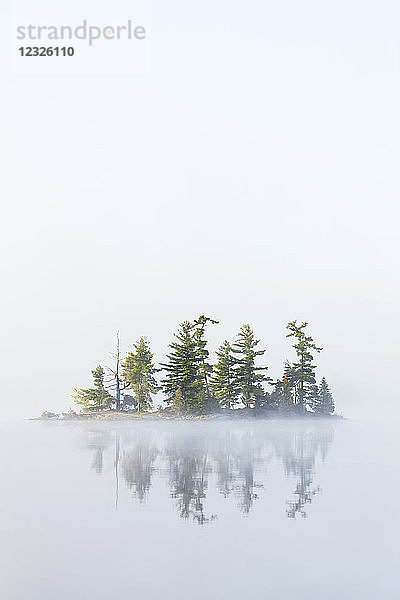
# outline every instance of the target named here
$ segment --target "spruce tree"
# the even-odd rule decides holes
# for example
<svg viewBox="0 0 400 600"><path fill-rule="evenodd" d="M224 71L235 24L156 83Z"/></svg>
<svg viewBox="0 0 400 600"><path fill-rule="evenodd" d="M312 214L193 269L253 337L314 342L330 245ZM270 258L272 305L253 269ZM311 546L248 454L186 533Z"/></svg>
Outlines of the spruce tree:
<svg viewBox="0 0 400 600"><path fill-rule="evenodd" d="M172 405L173 410L178 414L183 414L185 411L185 404L183 401L181 389L182 388L178 388L173 396L171 403Z"/></svg>
<svg viewBox="0 0 400 600"><path fill-rule="evenodd" d="M199 351L198 338L196 331L196 327L193 323L186 321L180 325L176 334L174 334L175 340L170 344L171 352L167 356L168 362L161 365L165 371L166 375L162 382L162 388L167 397L167 403L180 407L179 412L186 413L198 413L205 412L207 403L207 395L205 387L204 373L201 367L204 358L204 354Z"/></svg>
<svg viewBox="0 0 400 600"><path fill-rule="evenodd" d="M311 383L307 386L306 393L306 404L313 412L318 413L322 413L322 408L318 385L315 383Z"/></svg>
<svg viewBox="0 0 400 600"><path fill-rule="evenodd" d="M221 407L230 409L234 407L238 399L238 390L235 378L235 370L236 360L233 353L231 344L226 339L216 352L217 362L215 366L211 383L213 391L218 402Z"/></svg>
<svg viewBox="0 0 400 600"><path fill-rule="evenodd" d="M290 380L286 373L283 378L282 385L282 395L280 407L283 412L291 412L294 404L293 399L293 390L291 385Z"/></svg>
<svg viewBox="0 0 400 600"><path fill-rule="evenodd" d="M104 387L104 371L100 364L96 369L92 370L93 382L94 387L87 389L75 389L73 396L75 400L75 403L83 407L87 411L103 410L111 408L115 400Z"/></svg>
<svg viewBox="0 0 400 600"><path fill-rule="evenodd" d="M293 346L296 351L298 361L293 363L293 370L292 377L297 380L296 391L296 403L301 411L305 410L308 390L309 386L315 384L315 370L316 366L313 363L313 356L311 352L314 350L319 353L322 349L316 346L311 336L307 336L304 331L309 323L305 322L298 326L296 320L288 323L287 328L289 332L286 337L293 337L297 340Z"/></svg>
<svg viewBox="0 0 400 600"><path fill-rule="evenodd" d="M134 345L134 351L128 354L122 366L125 388L129 388L133 393L134 404L139 412L151 408L152 402L152 395L156 393L159 389L155 378L156 369L153 361L153 355L151 351L149 342L146 337L142 337Z"/></svg>
<svg viewBox="0 0 400 600"><path fill-rule="evenodd" d="M265 350L255 350L260 340L256 339L253 331L250 326L247 324L242 326L238 334L237 339L233 346L233 351L236 355L235 384L239 392L242 401L246 407L258 407L262 402L264 394L262 383L270 380L262 372L267 370L267 367L256 366L256 358L265 354Z"/></svg>
<svg viewBox="0 0 400 600"><path fill-rule="evenodd" d="M293 369L291 364L287 361L285 364L284 371L282 379L276 381L275 384L273 393L271 394L274 404L284 413L292 411L295 401L296 382L293 376Z"/></svg>
<svg viewBox="0 0 400 600"><path fill-rule="evenodd" d="M326 380L323 376L319 389L320 412L324 414L332 414L335 410L335 406L334 399Z"/></svg>

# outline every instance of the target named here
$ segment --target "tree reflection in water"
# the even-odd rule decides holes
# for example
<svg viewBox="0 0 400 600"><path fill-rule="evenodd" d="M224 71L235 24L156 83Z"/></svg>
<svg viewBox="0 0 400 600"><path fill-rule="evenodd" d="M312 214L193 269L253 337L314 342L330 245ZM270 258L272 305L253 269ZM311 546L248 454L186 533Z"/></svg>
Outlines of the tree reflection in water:
<svg viewBox="0 0 400 600"><path fill-rule="evenodd" d="M127 486L132 492L134 497L138 499L140 502L144 502L150 490L154 468L154 464L158 454L157 448L153 445L151 437L148 433L140 433L137 438L136 443L133 448L126 451L123 456L122 463L122 474Z"/></svg>
<svg viewBox="0 0 400 600"><path fill-rule="evenodd" d="M285 436L279 439L276 444L277 449L277 453L281 458L283 462L286 477L293 477L297 478L297 484L294 492L295 500L288 502L287 514L289 518L294 518L298 515L304 518L308 515L305 510L305 505L311 503L314 496L320 492L320 488L316 487L312 488L316 462L318 455L324 462L326 457L329 446L332 443L334 435L334 428L328 424L325 426L321 426L292 431L290 436Z"/></svg>
<svg viewBox="0 0 400 600"><path fill-rule="evenodd" d="M120 476L135 499L143 503L149 498L154 477L161 478L167 474L170 497L175 500L179 516L201 524L209 523L216 519L216 514L206 514L205 505L211 479L217 491L225 498L232 497L243 514L249 514L267 480L267 467L273 461L279 461L283 466L285 478L297 481L293 492L294 498L288 501L287 516L291 518L307 516L305 508L320 490L313 482L317 466L324 461L334 437L334 423L318 421L312 423L301 421L249 422L238 423L225 421L208 423L155 424L151 427L141 423L129 428L110 430L87 431L87 447L94 452L92 466L98 474L103 472L103 456L106 451L114 452L116 491Z"/></svg>
<svg viewBox="0 0 400 600"><path fill-rule="evenodd" d="M93 451L93 458L91 466L97 473L101 474L103 471L103 460L104 452L109 448L110 444L113 439L111 432L106 430L89 430L86 432L87 436L87 440L86 445L88 449Z"/></svg>
<svg viewBox="0 0 400 600"><path fill-rule="evenodd" d="M172 435L166 444L165 453L168 461L170 489L172 498L176 499L179 513L181 517L186 519L190 517L200 525L215 519L215 515L207 517L204 512L203 502L206 497L208 485L208 476L212 469L209 459L207 439L198 432L194 435Z"/></svg>

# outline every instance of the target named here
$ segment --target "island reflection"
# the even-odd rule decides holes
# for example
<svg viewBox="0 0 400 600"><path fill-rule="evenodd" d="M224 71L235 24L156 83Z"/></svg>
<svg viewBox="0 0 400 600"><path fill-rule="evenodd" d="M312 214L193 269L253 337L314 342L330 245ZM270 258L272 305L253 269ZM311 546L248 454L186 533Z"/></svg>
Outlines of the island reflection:
<svg viewBox="0 0 400 600"><path fill-rule="evenodd" d="M169 496L175 501L179 517L202 524L214 521L218 515L206 512L205 501L211 487L226 499L232 499L244 516L249 514L261 493L268 493L268 470L270 466L279 464L284 478L294 483L292 494L287 499L285 510L289 518L307 517L306 507L321 490L314 482L318 466L325 461L335 433L334 424L330 422L283 421L271 423L177 423L163 427L141 423L132 428L92 429L85 432L85 445L92 453L91 467L99 474L103 473L105 457L113 462L116 503L118 504L120 481L124 482L133 499L142 503L148 501L155 478L165 478L168 483Z"/></svg>

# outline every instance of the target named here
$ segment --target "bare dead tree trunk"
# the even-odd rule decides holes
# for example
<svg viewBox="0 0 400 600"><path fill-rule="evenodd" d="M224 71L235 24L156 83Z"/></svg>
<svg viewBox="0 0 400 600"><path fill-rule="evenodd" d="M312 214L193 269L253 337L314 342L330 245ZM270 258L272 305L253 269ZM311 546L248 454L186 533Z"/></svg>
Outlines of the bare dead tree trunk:
<svg viewBox="0 0 400 600"><path fill-rule="evenodd" d="M121 380L121 362L120 345L120 341L119 332L117 332L116 339L116 352L113 356L115 360L115 368L108 367L108 369L111 373L114 381L113 388L115 391L116 405L116 409L118 412L121 408L121 392L129 387L127 383Z"/></svg>

